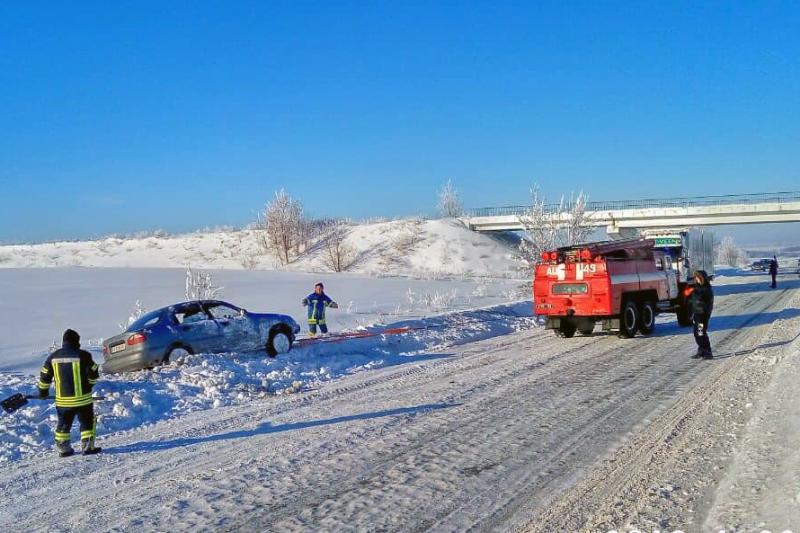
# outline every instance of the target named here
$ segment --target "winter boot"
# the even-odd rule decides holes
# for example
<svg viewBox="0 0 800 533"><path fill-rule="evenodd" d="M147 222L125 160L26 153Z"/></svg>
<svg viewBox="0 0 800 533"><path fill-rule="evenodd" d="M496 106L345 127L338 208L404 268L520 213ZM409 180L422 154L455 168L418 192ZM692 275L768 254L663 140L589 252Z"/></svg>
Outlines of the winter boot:
<svg viewBox="0 0 800 533"><path fill-rule="evenodd" d="M74 450L73 449L68 441L60 441L56 443L56 449L60 457L66 457L70 456L74 454Z"/></svg>
<svg viewBox="0 0 800 533"><path fill-rule="evenodd" d="M708 349L703 351L702 356L705 359L713 359L713 354L711 350L712 349Z"/></svg>
<svg viewBox="0 0 800 533"><path fill-rule="evenodd" d="M102 448L94 445L94 437L90 438L82 439L81 442L81 451L83 455L90 455L102 452Z"/></svg>
<svg viewBox="0 0 800 533"><path fill-rule="evenodd" d="M703 355L703 350L699 348L698 348L696 352L691 358L696 359L701 358Z"/></svg>

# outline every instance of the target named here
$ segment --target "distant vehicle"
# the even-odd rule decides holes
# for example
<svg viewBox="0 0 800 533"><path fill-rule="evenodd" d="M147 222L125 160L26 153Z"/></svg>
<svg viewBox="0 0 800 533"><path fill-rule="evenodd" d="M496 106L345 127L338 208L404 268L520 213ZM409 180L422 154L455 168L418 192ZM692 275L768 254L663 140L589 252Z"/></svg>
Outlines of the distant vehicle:
<svg viewBox="0 0 800 533"><path fill-rule="evenodd" d="M663 251L669 256L678 275L678 281L681 292L687 286L694 284L694 271L699 270L704 270L710 278L714 278L715 272L714 257L714 233L704 228L680 228L676 229L659 229L643 230L641 234L644 239L653 239L655 243L655 249Z"/></svg>
<svg viewBox="0 0 800 533"><path fill-rule="evenodd" d="M264 350L272 357L289 351L300 328L294 319L286 315L252 313L226 302L215 300L200 300L180 303L146 313L121 333L103 341L103 354L105 361L102 366L103 372L119 372L146 368L165 363L177 357L195 353L216 353Z"/></svg>
<svg viewBox="0 0 800 533"><path fill-rule="evenodd" d="M771 261L770 259L759 259L752 263L751 268L752 271L765 271L769 270L770 265Z"/></svg>

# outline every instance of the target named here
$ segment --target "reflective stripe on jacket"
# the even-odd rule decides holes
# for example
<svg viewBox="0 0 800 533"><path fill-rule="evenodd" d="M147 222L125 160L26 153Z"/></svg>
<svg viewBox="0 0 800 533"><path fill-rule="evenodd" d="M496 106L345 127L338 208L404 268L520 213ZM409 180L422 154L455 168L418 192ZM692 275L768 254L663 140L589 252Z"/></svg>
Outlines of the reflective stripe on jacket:
<svg viewBox="0 0 800 533"><path fill-rule="evenodd" d="M92 390L99 377L99 366L93 361L90 353L70 345L65 344L62 348L52 353L46 360L41 370L38 386L40 390L49 391L51 384L55 384L55 402L57 407L77 407L92 404Z"/></svg>
<svg viewBox="0 0 800 533"><path fill-rule="evenodd" d="M332 304L333 300L324 293L320 294L312 293L303 300L307 304L308 316L308 324L326 324L325 316L326 308Z"/></svg>

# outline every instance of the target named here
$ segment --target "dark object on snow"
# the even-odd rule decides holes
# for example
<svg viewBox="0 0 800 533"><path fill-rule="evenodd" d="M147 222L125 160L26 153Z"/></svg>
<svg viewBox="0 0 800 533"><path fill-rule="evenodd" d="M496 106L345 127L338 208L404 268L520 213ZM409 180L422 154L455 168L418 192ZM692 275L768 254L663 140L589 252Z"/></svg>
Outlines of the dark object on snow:
<svg viewBox="0 0 800 533"><path fill-rule="evenodd" d="M286 315L253 313L222 301L212 300L201 300L180 303L144 314L121 334L106 339L103 343L103 353L105 361L102 367L103 372L120 372L143 369L167 363L172 359L195 353L220 353L264 350L271 356L288 352L300 328L293 318Z"/></svg>
<svg viewBox="0 0 800 533"><path fill-rule="evenodd" d="M46 396L43 398L38 395L25 395L21 393L16 393L11 396L1 401L0 404L5 412L12 413L29 403L28 400L33 399L55 399L51 396Z"/></svg>

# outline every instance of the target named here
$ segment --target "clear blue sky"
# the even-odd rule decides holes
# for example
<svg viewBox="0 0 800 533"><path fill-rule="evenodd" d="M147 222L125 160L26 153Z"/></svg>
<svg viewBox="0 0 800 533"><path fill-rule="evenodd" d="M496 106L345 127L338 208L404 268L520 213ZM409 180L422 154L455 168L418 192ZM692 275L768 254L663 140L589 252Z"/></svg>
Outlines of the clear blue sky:
<svg viewBox="0 0 800 533"><path fill-rule="evenodd" d="M304 2L135 2L0 2L0 189L0 242L83 237L161 228L170 231L249 223L274 191L282 186L316 216L365 217L433 213L437 188L452 177L467 206L500 205L525 202L532 183L539 183L549 197L584 189L595 200L800 190L800 4L796 2Z"/></svg>

